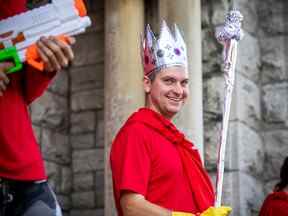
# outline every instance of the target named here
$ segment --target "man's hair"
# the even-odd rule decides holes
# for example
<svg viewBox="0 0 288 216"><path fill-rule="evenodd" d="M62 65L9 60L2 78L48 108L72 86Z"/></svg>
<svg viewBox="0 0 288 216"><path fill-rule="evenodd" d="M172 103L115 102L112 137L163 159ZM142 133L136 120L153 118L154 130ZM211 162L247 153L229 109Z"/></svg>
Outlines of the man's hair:
<svg viewBox="0 0 288 216"><path fill-rule="evenodd" d="M275 189L276 191L280 191L284 189L287 185L288 187L288 155L285 159L280 171L280 182L276 184Z"/></svg>
<svg viewBox="0 0 288 216"><path fill-rule="evenodd" d="M154 71L148 75L148 77L152 83L155 79L156 77L156 76L160 71L161 70L158 70Z"/></svg>

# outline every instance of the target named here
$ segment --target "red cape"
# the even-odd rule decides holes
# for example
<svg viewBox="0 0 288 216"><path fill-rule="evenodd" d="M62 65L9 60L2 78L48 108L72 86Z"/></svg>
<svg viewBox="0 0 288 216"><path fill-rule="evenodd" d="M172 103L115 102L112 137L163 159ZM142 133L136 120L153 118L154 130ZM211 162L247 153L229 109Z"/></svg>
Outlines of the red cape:
<svg viewBox="0 0 288 216"><path fill-rule="evenodd" d="M269 194L265 200L262 206L259 216L288 216L288 193L286 192L274 192L270 194Z"/></svg>
<svg viewBox="0 0 288 216"><path fill-rule="evenodd" d="M204 211L214 204L214 190L210 178L207 173L202 164L200 156L193 143L186 139L183 133L182 133L168 120L161 115L147 108L142 108L137 112L132 115L127 122L133 122L133 121L141 123L154 130L169 140L170 142L175 144L179 153L185 173L189 181L190 188L194 198L195 204L200 212Z"/></svg>

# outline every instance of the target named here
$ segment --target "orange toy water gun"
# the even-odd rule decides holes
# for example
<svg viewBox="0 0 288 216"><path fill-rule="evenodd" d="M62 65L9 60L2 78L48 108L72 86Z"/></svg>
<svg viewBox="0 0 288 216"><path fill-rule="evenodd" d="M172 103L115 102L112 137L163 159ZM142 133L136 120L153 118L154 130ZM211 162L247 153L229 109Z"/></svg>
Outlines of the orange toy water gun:
<svg viewBox="0 0 288 216"><path fill-rule="evenodd" d="M83 0L52 0L52 2L43 6L0 21L0 61L13 61L15 66L9 69L7 73L12 73L21 70L23 66L23 62L26 62L33 67L41 71L44 71L44 64L41 60L38 54L36 45L34 44L43 36L55 36L63 41L67 41L67 36L73 36L85 32L85 29L91 25L91 20L87 15L87 11Z"/></svg>

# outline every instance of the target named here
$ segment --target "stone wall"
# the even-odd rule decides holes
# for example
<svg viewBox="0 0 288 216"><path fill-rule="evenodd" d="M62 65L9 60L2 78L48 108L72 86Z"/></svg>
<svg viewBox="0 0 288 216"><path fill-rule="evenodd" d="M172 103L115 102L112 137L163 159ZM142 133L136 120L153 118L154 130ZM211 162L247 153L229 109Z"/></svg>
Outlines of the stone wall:
<svg viewBox="0 0 288 216"><path fill-rule="evenodd" d="M287 52L287 1L257 1L235 0L232 5L244 14L244 24L245 36L239 44L239 51L236 72L236 80L231 112L226 164L226 171L224 197L224 202L233 206L233 215L257 215L264 198L274 185L278 178L280 165L288 154L288 140L287 125L288 113ZM223 21L223 16L232 3L225 1L208 1L202 1L203 53L204 98L205 122L205 154L206 164L212 175L215 175L216 167L216 154L222 115L223 94L223 75L221 71L221 47L214 39L214 28Z"/></svg>
<svg viewBox="0 0 288 216"><path fill-rule="evenodd" d="M276 183L279 179L280 166L282 165L284 158L288 156L288 73L287 67L288 53L288 29L287 31L288 23L288 2L284 0L276 1L267 0L264 2L260 1L258 2L259 26L260 26L259 33L261 52L261 86L263 121L263 134L265 154L265 172L263 172L265 195L271 191Z"/></svg>
<svg viewBox="0 0 288 216"><path fill-rule="evenodd" d="M264 157L261 121L261 102L260 67L260 51L259 40L257 36L258 28L257 24L258 16L255 2L249 2L245 0L234 1L234 6L242 12L245 18L244 23L245 36L239 44L236 72L236 77L231 110L229 131L226 155L224 185L224 192L223 203L233 206L233 211L232 215L239 216L245 216L256 215L260 207L263 196L263 186L261 176L263 171ZM215 38L214 33L215 27L223 23L224 16L232 4L228 1L222 1L202 1L203 67L204 89L204 96L203 101L204 105L205 127L205 164L213 177L216 173L217 147L219 140L219 131L220 131L223 108L224 92L224 80L221 65L223 61L221 55L222 45L218 44Z"/></svg>
<svg viewBox="0 0 288 216"><path fill-rule="evenodd" d="M90 17L92 18L93 25L86 33L76 37L77 42L73 49L75 52L75 59L72 66L68 69L60 72L44 95L31 105L31 113L34 129L41 147L47 170L49 182L55 190L66 215L77 216L103 215L104 201L104 145L103 118L104 94L103 90L104 86L104 1L94 1L92 0L87 2Z"/></svg>
<svg viewBox="0 0 288 216"><path fill-rule="evenodd" d="M71 124L70 143L72 147L72 171L73 175L72 194L72 207L71 216L103 215L104 199L104 159L103 120L104 92L103 93L104 84L104 1L94 1L92 0L88 2L89 15L92 19L94 25L86 33L77 37L77 43L74 48L76 55L73 68L70 71L71 78L70 93L70 116Z"/></svg>

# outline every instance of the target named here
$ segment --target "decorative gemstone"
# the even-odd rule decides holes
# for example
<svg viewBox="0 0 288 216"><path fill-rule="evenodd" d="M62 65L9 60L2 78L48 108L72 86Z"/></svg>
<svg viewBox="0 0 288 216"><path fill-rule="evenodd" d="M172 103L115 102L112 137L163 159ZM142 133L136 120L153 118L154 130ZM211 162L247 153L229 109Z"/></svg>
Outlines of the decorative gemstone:
<svg viewBox="0 0 288 216"><path fill-rule="evenodd" d="M180 49L176 48L175 47L174 52L175 54L179 56L180 54L181 56L181 52Z"/></svg>
<svg viewBox="0 0 288 216"><path fill-rule="evenodd" d="M144 57L145 64L149 64L149 57L147 56Z"/></svg>
<svg viewBox="0 0 288 216"><path fill-rule="evenodd" d="M161 58L164 56L164 51L160 49L157 51L157 55L160 59Z"/></svg>

